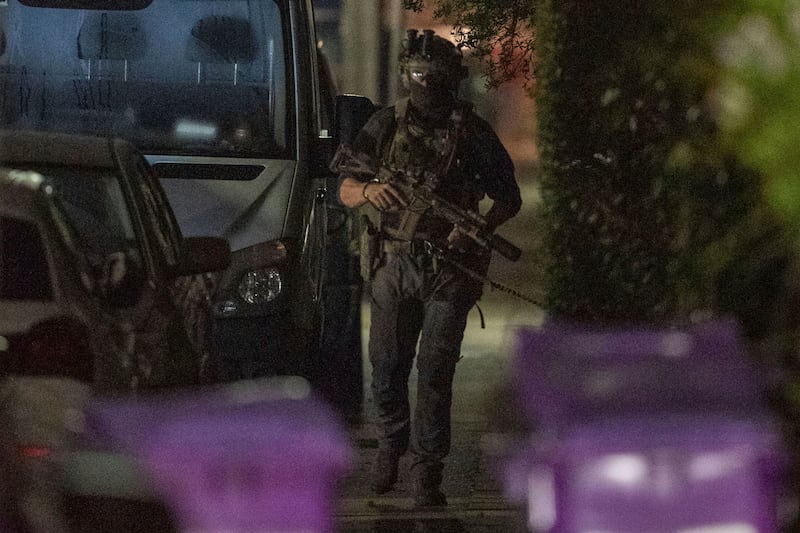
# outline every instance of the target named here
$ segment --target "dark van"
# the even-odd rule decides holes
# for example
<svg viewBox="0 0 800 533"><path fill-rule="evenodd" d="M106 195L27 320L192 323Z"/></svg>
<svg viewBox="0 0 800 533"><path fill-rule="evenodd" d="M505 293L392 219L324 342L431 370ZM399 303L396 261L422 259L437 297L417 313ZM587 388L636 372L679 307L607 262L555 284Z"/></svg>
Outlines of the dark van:
<svg viewBox="0 0 800 533"><path fill-rule="evenodd" d="M307 377L332 399L352 412L359 410L363 396L361 366L360 278L349 249L353 228L352 216L337 204L333 179L326 167L334 148L334 92L317 53L311 0L10 0L0 3L0 126L118 137L131 141L146 157L165 189L184 236L213 235L226 238L232 247L232 262L221 278L213 303L226 377L232 380L285 373Z"/></svg>

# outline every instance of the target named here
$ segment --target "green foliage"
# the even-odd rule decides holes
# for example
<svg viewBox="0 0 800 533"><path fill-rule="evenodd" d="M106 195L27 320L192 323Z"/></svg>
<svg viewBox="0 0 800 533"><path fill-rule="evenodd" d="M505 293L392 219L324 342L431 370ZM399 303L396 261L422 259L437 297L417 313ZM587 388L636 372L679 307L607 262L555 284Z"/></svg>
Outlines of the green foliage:
<svg viewBox="0 0 800 533"><path fill-rule="evenodd" d="M534 48L533 30L536 0L435 0L434 16L447 21L453 25L453 32L458 43L470 49L472 54L483 64L488 86L496 86L504 82L520 78L530 81L532 77L532 56ZM425 6L425 0L403 0L403 4L406 9L421 11Z"/></svg>
<svg viewBox="0 0 800 533"><path fill-rule="evenodd" d="M720 44L720 55L725 67L725 76L719 90L720 122L729 145L737 149L741 159L761 172L766 178L765 195L793 230L795 239L800 243L800 149L800 128L800 36L800 5L791 0L739 0L740 15L731 26L730 34Z"/></svg>
<svg viewBox="0 0 800 533"><path fill-rule="evenodd" d="M664 6L634 2L594 3L546 0L539 3L537 85L542 184L550 248L553 252L551 306L554 312L582 320L626 323L665 320L708 304L710 296L700 289L690 266L701 246L718 235L698 202L717 201L732 181L715 177L731 175L708 134L714 128L704 104L707 75L714 70L701 53L685 54L703 44L700 34L677 24L682 19L695 20L700 13L685 4Z"/></svg>
<svg viewBox="0 0 800 533"><path fill-rule="evenodd" d="M792 0L738 0L736 10L738 16L727 21L725 38L721 40L718 50L723 70L715 98L723 141L730 150L736 152L740 160L763 176L762 195L780 219L780 227L771 235L762 234L761 245L740 256L744 264L770 265L774 288L771 302L769 292L763 290L767 276L751 292L757 302L749 301L742 291L729 291L731 307L736 309L739 316L763 315L762 325L753 319L746 323L760 325L761 352L766 360L780 365L786 378L778 400L784 415L786 430L790 440L789 449L797 451L800 447L800 379L797 361L800 342L800 317L797 312L800 301L800 278L796 252L800 248L800 94L800 4ZM754 278L742 267L728 285L741 286ZM787 257L785 248L790 248L794 253ZM795 464L800 464L800 457L795 456Z"/></svg>
<svg viewBox="0 0 800 533"><path fill-rule="evenodd" d="M727 77L719 58L720 45L738 21L740 6L735 0L657 4L638 1L598 2L543 0L538 4L536 77L540 162L547 240L552 252L550 302L551 312L586 321L620 323L685 321L709 312L737 316L749 337L775 338L776 329L791 330L777 302L792 273L793 261L785 230L763 198L763 174L754 159L770 153L770 141L763 138L752 159L742 157L746 144L727 141L720 124L731 118L720 111ZM793 120L789 119L771 137L779 137Z"/></svg>

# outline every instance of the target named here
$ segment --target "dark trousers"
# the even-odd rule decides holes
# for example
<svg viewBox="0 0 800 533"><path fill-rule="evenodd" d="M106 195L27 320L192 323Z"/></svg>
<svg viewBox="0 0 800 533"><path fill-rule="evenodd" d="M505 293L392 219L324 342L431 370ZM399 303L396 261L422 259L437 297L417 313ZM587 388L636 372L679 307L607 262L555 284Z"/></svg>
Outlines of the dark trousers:
<svg viewBox="0 0 800 533"><path fill-rule="evenodd" d="M400 456L410 448L412 456L412 475L417 489L439 488L442 478L443 460L449 453L451 442L451 405L453 380L469 311L480 296L482 285L451 267L443 267L435 274L427 258L401 253L386 253L374 275L371 286L371 322L369 344L369 356L372 367L371 389L377 409L380 446ZM412 430L410 415L408 380L416 354L418 375L417 398Z"/></svg>

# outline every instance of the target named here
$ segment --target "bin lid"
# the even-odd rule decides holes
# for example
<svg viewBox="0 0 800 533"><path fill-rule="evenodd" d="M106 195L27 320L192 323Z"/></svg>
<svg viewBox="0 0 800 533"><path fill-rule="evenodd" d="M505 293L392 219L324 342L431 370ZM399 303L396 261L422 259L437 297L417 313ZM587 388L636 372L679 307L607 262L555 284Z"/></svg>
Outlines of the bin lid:
<svg viewBox="0 0 800 533"><path fill-rule="evenodd" d="M585 423L598 418L680 412L761 413L765 411L766 374L747 353L735 321L720 320L682 328L596 328L555 321L549 322L539 329L528 328L519 331L514 367L514 387L523 412L533 423L553 427Z"/></svg>
<svg viewBox="0 0 800 533"><path fill-rule="evenodd" d="M291 377L240 381L230 384L134 397L97 397L90 401L85 410L87 438L100 445L133 453L157 440L163 447L173 442L191 453L214 453L219 449L243 448L242 443L247 443L266 451L274 451L289 448L303 448L308 461L318 457L339 464L348 456L349 440L340 416L314 393L304 379Z"/></svg>
<svg viewBox="0 0 800 533"><path fill-rule="evenodd" d="M307 382L299 378L273 378L145 397L95 399L86 409L87 437L99 445L130 454L136 457L158 493L175 512L181 526L193 530L225 530L248 531L274 530L329 531L332 518L330 494L337 478L348 471L353 461L348 434L335 411L313 394Z"/></svg>

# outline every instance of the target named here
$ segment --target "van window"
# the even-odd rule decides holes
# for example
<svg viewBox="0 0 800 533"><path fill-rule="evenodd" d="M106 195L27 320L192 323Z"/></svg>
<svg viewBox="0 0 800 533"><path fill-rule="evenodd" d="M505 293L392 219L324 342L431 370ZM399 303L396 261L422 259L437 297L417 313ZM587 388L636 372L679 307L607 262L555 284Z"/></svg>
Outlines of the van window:
<svg viewBox="0 0 800 533"><path fill-rule="evenodd" d="M50 269L44 244L38 228L34 223L10 217L0 217L0 299L44 301L51 300L53 296Z"/></svg>
<svg viewBox="0 0 800 533"><path fill-rule="evenodd" d="M144 9L132 11L116 10L105 11L30 7L11 0L0 4L0 29L5 36L6 47L0 58L0 84L6 97L0 96L0 119L5 127L127 137L144 153L241 157L282 157L291 153L293 117L288 102L287 54L283 28L288 24L286 11L274 0L156 0Z"/></svg>

